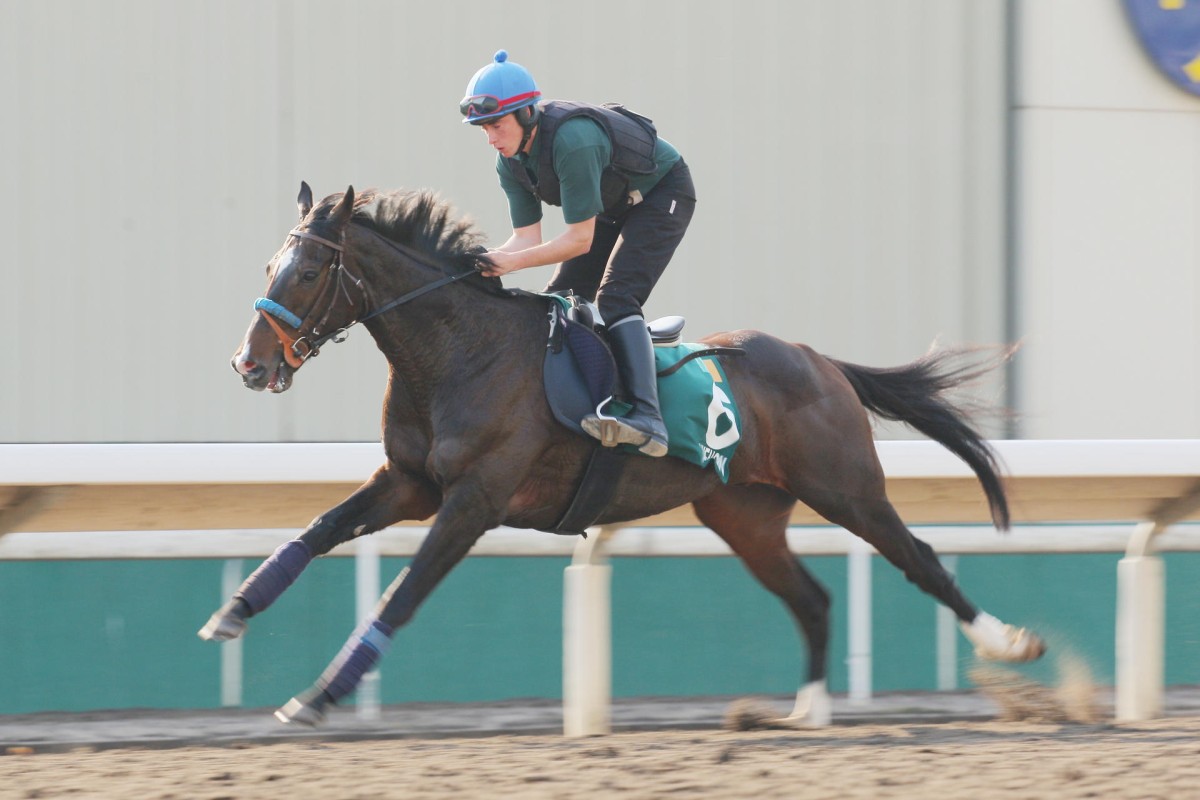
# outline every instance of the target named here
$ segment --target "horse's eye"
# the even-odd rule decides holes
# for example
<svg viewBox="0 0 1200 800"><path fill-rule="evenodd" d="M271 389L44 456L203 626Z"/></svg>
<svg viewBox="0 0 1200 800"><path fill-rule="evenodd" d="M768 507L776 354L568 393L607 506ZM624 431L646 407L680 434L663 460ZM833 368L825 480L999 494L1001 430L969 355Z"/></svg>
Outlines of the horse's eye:
<svg viewBox="0 0 1200 800"><path fill-rule="evenodd" d="M306 283L311 283L315 281L319 275L318 271L314 270L305 270L301 276L301 280Z"/></svg>

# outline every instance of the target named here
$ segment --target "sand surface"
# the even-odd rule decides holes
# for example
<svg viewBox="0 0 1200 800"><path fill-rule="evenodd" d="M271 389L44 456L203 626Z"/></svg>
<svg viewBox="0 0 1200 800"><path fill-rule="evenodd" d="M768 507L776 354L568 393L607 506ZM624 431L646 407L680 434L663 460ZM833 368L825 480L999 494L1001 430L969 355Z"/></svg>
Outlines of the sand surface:
<svg viewBox="0 0 1200 800"><path fill-rule="evenodd" d="M1200 797L1200 715L1130 723L1057 723L999 720L929 724L856 724L806 731L766 730L697 730L623 733L584 739L539 735L345 742L314 741L147 749L79 749L69 752L9 752L0 758L0 798L255 798L259 797L314 798L831 798L1172 798Z"/></svg>

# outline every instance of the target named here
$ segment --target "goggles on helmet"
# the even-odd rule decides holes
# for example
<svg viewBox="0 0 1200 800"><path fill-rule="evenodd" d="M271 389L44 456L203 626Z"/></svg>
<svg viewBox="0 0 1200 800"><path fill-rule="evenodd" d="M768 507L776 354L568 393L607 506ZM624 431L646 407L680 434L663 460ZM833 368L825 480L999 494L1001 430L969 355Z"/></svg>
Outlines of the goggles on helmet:
<svg viewBox="0 0 1200 800"><path fill-rule="evenodd" d="M540 91L530 91L504 99L498 98L492 95L482 94L465 97L460 103L460 113L469 120L475 117L484 117L491 116L506 110L515 110L526 105L540 96Z"/></svg>

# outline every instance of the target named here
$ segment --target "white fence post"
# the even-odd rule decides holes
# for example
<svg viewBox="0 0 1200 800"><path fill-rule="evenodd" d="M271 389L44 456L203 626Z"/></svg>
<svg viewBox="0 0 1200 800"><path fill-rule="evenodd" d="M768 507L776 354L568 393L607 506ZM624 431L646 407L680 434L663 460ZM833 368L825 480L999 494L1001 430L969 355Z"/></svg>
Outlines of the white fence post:
<svg viewBox="0 0 1200 800"><path fill-rule="evenodd" d="M611 733L611 567L602 551L604 542L613 534L613 528L589 528L588 536L577 543L571 565L564 571L563 664L563 717L564 735L570 737L602 735Z"/></svg>
<svg viewBox="0 0 1200 800"><path fill-rule="evenodd" d="M1116 645L1117 654L1116 677L1116 720L1121 721L1137 721L1161 716L1165 693L1165 568L1161 558L1154 554L1159 537L1169 526L1194 514L1200 507L1200 485L1194 484L1189 492L1162 503L1153 513L1151 520L1140 523L1127 543L1126 556L1118 563L1118 611Z"/></svg>
<svg viewBox="0 0 1200 800"><path fill-rule="evenodd" d="M380 551L378 539L368 534L355 540L356 625L373 613L380 597ZM378 667L368 672L363 678L355 694L356 716L359 720L372 721L380 719L381 707L380 673Z"/></svg>
<svg viewBox="0 0 1200 800"><path fill-rule="evenodd" d="M957 617L951 609L939 603L936 606L936 651L937 687L938 691L951 691L958 688L957 680L958 654L957 646L959 633ZM956 575L958 563L958 555L947 555L939 557L942 565L952 576Z"/></svg>
<svg viewBox="0 0 1200 800"><path fill-rule="evenodd" d="M852 541L847 558L848 582L848 665L849 701L855 705L869 705L872 695L872 561L873 549L864 541L856 537Z"/></svg>
<svg viewBox="0 0 1200 800"><path fill-rule="evenodd" d="M1165 644L1164 567L1161 557L1145 556L1133 558L1122 558L1118 565L1118 599L1116 680L1117 684L1116 717L1117 721L1138 721L1161 717L1164 699L1164 650Z"/></svg>
<svg viewBox="0 0 1200 800"><path fill-rule="evenodd" d="M242 637L221 642L220 679L221 706L226 707L237 707L243 703L243 644ZM243 559L227 559L223 564L221 598L230 598L238 589L243 579Z"/></svg>
<svg viewBox="0 0 1200 800"><path fill-rule="evenodd" d="M1130 541L1126 556L1118 564L1118 592L1116 638L1116 701L1115 716L1118 721L1140 721L1161 716L1164 699L1165 589L1165 569L1161 558L1151 554L1153 539L1162 528L1155 522L1146 522L1139 525Z"/></svg>

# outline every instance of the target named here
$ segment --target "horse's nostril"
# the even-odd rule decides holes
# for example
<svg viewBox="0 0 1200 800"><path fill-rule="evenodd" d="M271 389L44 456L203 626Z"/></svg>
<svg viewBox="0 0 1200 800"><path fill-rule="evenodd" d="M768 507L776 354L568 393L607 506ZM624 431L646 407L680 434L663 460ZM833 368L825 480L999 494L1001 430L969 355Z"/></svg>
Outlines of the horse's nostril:
<svg viewBox="0 0 1200 800"><path fill-rule="evenodd" d="M247 359L242 360L235 357L231 362L233 369L239 374L245 377L254 377L262 375L265 371L264 367L253 360Z"/></svg>

